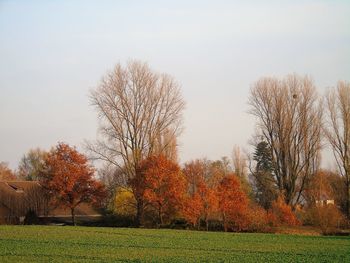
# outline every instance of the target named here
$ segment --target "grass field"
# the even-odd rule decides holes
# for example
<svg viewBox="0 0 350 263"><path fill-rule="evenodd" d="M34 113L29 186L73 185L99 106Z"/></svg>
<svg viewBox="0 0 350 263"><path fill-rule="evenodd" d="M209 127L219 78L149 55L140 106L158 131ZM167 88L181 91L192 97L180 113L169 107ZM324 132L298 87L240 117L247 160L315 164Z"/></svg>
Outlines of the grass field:
<svg viewBox="0 0 350 263"><path fill-rule="evenodd" d="M140 229L111 228L75 227L63 226L59 227L49 226L0 226L0 262L139 262L143 261L150 262L272 262L350 262L350 237L342 237L306 236L271 234L242 234L230 233Z"/></svg>

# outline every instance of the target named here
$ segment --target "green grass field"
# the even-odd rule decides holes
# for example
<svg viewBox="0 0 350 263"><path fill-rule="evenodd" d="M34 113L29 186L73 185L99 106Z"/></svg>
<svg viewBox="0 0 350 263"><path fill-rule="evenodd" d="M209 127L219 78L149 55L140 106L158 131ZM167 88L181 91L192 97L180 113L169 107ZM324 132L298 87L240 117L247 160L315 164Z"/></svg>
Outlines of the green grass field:
<svg viewBox="0 0 350 263"><path fill-rule="evenodd" d="M144 262L253 262L350 262L350 237L303 236L272 234L244 234L230 233L140 229L112 228L35 226L0 226L0 262Z"/></svg>

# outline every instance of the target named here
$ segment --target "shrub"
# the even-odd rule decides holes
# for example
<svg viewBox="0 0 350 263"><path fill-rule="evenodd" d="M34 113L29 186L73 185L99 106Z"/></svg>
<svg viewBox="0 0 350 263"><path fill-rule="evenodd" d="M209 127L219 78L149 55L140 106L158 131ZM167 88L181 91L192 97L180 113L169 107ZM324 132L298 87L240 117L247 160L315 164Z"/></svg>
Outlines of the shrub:
<svg viewBox="0 0 350 263"><path fill-rule="evenodd" d="M321 230L323 234L327 235L329 234L333 234L337 233L339 228L341 228L345 221L344 217L343 216L339 210L335 205L329 204L330 205L316 206L312 207L308 209L306 213L308 218L312 225L320 227Z"/></svg>
<svg viewBox="0 0 350 263"><path fill-rule="evenodd" d="M266 210L259 206L255 205L248 210L247 219L249 223L248 226L247 230L250 232L265 232L269 230L268 227L268 215Z"/></svg>
<svg viewBox="0 0 350 263"><path fill-rule="evenodd" d="M40 222L40 221L37 215L34 210L29 210L25 217L24 222L25 225L32 225L39 224Z"/></svg>
<svg viewBox="0 0 350 263"><path fill-rule="evenodd" d="M268 220L270 225L274 226L278 226L282 225L287 226L295 226L300 225L300 223L296 216L293 212L290 206L286 204L281 196L280 197L279 197L272 203L272 207L269 211Z"/></svg>

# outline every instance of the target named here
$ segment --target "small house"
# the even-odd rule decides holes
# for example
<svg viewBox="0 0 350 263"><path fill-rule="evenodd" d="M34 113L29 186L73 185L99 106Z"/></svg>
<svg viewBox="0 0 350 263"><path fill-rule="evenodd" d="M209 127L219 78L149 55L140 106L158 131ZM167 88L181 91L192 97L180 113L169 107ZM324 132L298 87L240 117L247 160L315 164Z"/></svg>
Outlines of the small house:
<svg viewBox="0 0 350 263"><path fill-rule="evenodd" d="M71 213L70 209L62 207L53 207L50 203L43 188L38 181L0 181L0 224L20 224L28 222L29 218L33 216L43 222L71 222ZM92 221L101 217L101 214L91 205L87 203L82 203L76 207L75 214L77 219L83 221Z"/></svg>

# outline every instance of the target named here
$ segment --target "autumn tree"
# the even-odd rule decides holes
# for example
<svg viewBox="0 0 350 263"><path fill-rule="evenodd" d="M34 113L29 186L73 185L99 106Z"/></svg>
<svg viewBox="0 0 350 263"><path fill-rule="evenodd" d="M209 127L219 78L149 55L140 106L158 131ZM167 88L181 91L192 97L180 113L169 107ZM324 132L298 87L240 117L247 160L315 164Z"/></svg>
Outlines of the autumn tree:
<svg viewBox="0 0 350 263"><path fill-rule="evenodd" d="M248 204L248 200L244 192L242 191L239 180L236 175L232 174L223 178L218 187L217 192L219 204L219 210L222 216L222 219L225 231L232 230L237 230L239 231L247 227L249 223L247 220Z"/></svg>
<svg viewBox="0 0 350 263"><path fill-rule="evenodd" d="M213 161L207 161L208 169L209 169L207 173L206 174L207 181L210 186L210 187L214 188L218 186L218 185L224 177L232 173L232 168L230 164L230 160L226 157L222 157L221 159Z"/></svg>
<svg viewBox="0 0 350 263"><path fill-rule="evenodd" d="M107 195L104 205L106 210L113 213L117 211L115 199L117 198L118 191L123 188L123 196L126 191L130 193L134 199L132 188L127 184L128 180L123 170L115 167L115 166L108 163L104 163L98 171L98 177L104 185L106 189ZM135 206L135 212L136 210L136 204L137 203L133 202L127 205L130 206ZM126 200L132 200L131 198Z"/></svg>
<svg viewBox="0 0 350 263"><path fill-rule="evenodd" d="M202 215L203 206L203 202L201 197L198 192L198 187L200 183L205 180L207 169L206 160L201 160L197 159L192 161L184 163L183 173L186 179L187 187L187 194L184 200L183 210L182 212L187 221L191 223L195 227L200 227L200 219Z"/></svg>
<svg viewBox="0 0 350 263"><path fill-rule="evenodd" d="M197 159L192 161L187 162L184 164L183 173L186 178L188 187L188 191L189 195L194 196L197 191L197 189L199 182L210 179L209 178L208 163L206 159L199 160L201 159Z"/></svg>
<svg viewBox="0 0 350 263"><path fill-rule="evenodd" d="M11 181L16 180L16 176L13 172L8 166L8 164L4 162L0 162L0 181Z"/></svg>
<svg viewBox="0 0 350 263"><path fill-rule="evenodd" d="M216 212L217 212L218 206L218 200L217 195L215 189L210 187L209 184L202 180L198 184L197 191L196 195L198 195L200 199L201 203L201 215L205 224L207 232L209 229L209 220L212 215Z"/></svg>
<svg viewBox="0 0 350 263"><path fill-rule="evenodd" d="M327 171L323 171L321 170L313 176L308 185L305 196L306 196L308 201L309 201L309 205L314 205L319 201L325 199L334 200L334 194L332 186L331 186L329 177L330 175Z"/></svg>
<svg viewBox="0 0 350 263"><path fill-rule="evenodd" d="M330 91L326 97L327 119L324 130L327 138L332 148L340 174L344 177L346 189L346 213L348 218L350 218L350 83L339 81L337 87L337 88Z"/></svg>
<svg viewBox="0 0 350 263"><path fill-rule="evenodd" d="M179 86L171 76L157 73L151 70L147 64L136 61L131 61L124 68L119 64L102 79L100 86L91 92L91 102L98 112L100 121L100 138L94 143L88 143L88 147L96 159L103 160L123 172L115 174L126 177L126 186L130 186L132 181L134 186L141 184L134 181L143 179L137 172L141 161L154 154L165 154L170 153L174 155L174 147L176 147L176 138L182 130L182 114L184 107L184 101L180 92ZM136 224L140 226L144 207L143 194L139 192L139 188L131 187L137 204Z"/></svg>
<svg viewBox="0 0 350 263"><path fill-rule="evenodd" d="M115 192L114 205L113 207L115 212L119 215L126 216L130 216L134 217L136 214L136 210L135 201L134 197L132 193L129 189L121 187L118 187Z"/></svg>
<svg viewBox="0 0 350 263"><path fill-rule="evenodd" d="M105 197L105 190L103 185L94 179L94 168L88 164L88 160L84 155L80 153L74 148L64 143L60 143L50 151L45 160L44 168L40 176L41 185L45 188L54 204L60 206L66 207L71 210L72 222L76 226L75 215L75 208L80 204L84 202L89 202L96 203Z"/></svg>
<svg viewBox="0 0 350 263"><path fill-rule="evenodd" d="M177 163L167 159L163 155L151 156L140 163L140 172L142 175L145 188L144 193L145 201L157 211L160 226L163 225L165 218L170 219L180 210L182 204L185 188L185 179L181 172L180 168Z"/></svg>
<svg viewBox="0 0 350 263"><path fill-rule="evenodd" d="M44 166L45 160L47 153L47 152L37 148L38 149L33 149L29 150L29 152L22 157L19 163L18 169L18 173L19 177L25 180L30 181L35 181L39 179L39 176Z"/></svg>
<svg viewBox="0 0 350 263"><path fill-rule="evenodd" d="M326 170L322 170L315 174L312 178L308 186L305 197L308 202L308 205L305 211L304 220L312 225L320 227L324 234L329 234L336 229L343 220L343 216L338 208L343 208L343 204L341 196L345 197L344 193L345 187L344 182L341 180L338 181L337 179L343 179L343 178L332 172ZM332 201L328 202L328 200L334 200Z"/></svg>
<svg viewBox="0 0 350 263"><path fill-rule="evenodd" d="M200 221L201 219L205 222L207 231L209 227L209 219L217 210L217 197L215 192L216 186L214 177L219 176L218 174L213 174L213 169L212 163L204 159L200 160L196 160L185 163L183 170L187 182L188 190L187 188L188 195L185 201L183 215L184 213L185 218L195 226L200 226Z"/></svg>
<svg viewBox="0 0 350 263"><path fill-rule="evenodd" d="M321 130L322 110L313 81L309 78L296 75L289 75L283 79L271 78L263 78L257 81L253 86L250 92L249 102L250 108L250 113L258 119L258 123L259 133L267 143L271 151L273 171L279 191L284 197L285 202L294 206L299 202L306 185L312 174L317 171L319 164L319 154L321 146Z"/></svg>
<svg viewBox="0 0 350 263"><path fill-rule="evenodd" d="M193 195L185 195L183 203L182 212L183 215L186 220L195 227L199 228L200 224L200 219L202 215L203 205L202 199L198 193L194 193Z"/></svg>

